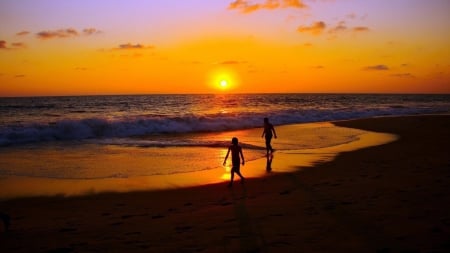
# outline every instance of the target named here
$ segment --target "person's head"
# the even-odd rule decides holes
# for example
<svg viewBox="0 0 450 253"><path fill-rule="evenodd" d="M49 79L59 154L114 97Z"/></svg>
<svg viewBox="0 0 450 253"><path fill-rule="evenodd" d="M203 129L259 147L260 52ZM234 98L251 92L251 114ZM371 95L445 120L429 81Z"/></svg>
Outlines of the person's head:
<svg viewBox="0 0 450 253"><path fill-rule="evenodd" d="M269 120L266 116L264 119L264 123L268 123L269 121Z"/></svg>
<svg viewBox="0 0 450 253"><path fill-rule="evenodd" d="M234 137L232 139L232 143L233 145L237 145L238 143L238 138Z"/></svg>

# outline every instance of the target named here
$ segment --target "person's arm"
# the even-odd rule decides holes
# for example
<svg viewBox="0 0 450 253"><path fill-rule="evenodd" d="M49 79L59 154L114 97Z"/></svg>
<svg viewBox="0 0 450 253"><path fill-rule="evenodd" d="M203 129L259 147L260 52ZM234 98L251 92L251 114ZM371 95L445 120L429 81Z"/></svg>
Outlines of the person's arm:
<svg viewBox="0 0 450 253"><path fill-rule="evenodd" d="M265 129L264 127L261 137L264 137L265 133Z"/></svg>
<svg viewBox="0 0 450 253"><path fill-rule="evenodd" d="M273 126L272 124L272 130L275 138L277 138L277 135L274 127Z"/></svg>
<svg viewBox="0 0 450 253"><path fill-rule="evenodd" d="M230 152L230 148L229 147L223 163L224 167L226 164L226 162Z"/></svg>
<svg viewBox="0 0 450 253"><path fill-rule="evenodd" d="M240 153L242 160L242 165L246 164L245 163L245 160L243 155L242 148L240 149Z"/></svg>

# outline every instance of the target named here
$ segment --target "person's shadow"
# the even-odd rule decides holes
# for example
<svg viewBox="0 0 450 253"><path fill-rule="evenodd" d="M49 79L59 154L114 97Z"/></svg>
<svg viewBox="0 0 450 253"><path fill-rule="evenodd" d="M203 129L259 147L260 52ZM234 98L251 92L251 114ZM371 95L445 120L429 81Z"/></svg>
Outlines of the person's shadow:
<svg viewBox="0 0 450 253"><path fill-rule="evenodd" d="M268 173L272 171L272 162L274 157L273 152L267 155L266 171L268 172Z"/></svg>

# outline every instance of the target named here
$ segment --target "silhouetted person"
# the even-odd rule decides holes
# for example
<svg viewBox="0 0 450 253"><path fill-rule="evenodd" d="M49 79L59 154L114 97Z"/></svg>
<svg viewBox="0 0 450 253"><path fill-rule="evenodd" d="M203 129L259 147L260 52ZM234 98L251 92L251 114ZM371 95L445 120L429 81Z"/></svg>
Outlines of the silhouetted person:
<svg viewBox="0 0 450 253"><path fill-rule="evenodd" d="M228 186L232 186L233 181L234 177L234 173L235 173L240 176L241 180L242 183L244 179L240 172L240 165L241 163L240 158L242 158L242 165L246 164L245 163L244 156L243 157L242 147L238 145L238 139L234 136L232 139L232 145L230 146L229 147L223 163L223 165L225 165L230 152L231 150L232 158L232 166L230 174L231 174L231 180Z"/></svg>
<svg viewBox="0 0 450 253"><path fill-rule="evenodd" d="M274 150L271 145L272 136L273 137L277 138L276 132L272 124L270 123L268 118L264 118L264 129L262 135L262 137L265 137L266 145L267 156L269 156L269 150L272 154L274 151Z"/></svg>

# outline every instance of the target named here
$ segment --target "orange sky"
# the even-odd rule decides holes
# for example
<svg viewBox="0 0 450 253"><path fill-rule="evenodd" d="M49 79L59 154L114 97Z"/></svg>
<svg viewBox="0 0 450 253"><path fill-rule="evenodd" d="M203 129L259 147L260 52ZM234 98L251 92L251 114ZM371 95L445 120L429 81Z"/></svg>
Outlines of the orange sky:
<svg viewBox="0 0 450 253"><path fill-rule="evenodd" d="M0 96L116 94L248 92L309 92L450 93L450 0L425 1L421 0L365 1L361 0L274 0L234 1L170 0L166 1L114 0L110 1L92 0L1 0L0 8Z"/></svg>

